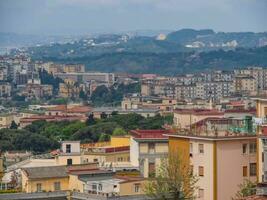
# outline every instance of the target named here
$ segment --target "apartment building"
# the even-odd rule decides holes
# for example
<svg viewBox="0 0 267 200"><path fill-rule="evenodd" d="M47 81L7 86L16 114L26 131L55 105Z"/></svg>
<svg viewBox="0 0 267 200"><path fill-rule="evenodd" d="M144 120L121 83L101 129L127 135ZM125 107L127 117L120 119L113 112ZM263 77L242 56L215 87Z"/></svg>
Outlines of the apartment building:
<svg viewBox="0 0 267 200"><path fill-rule="evenodd" d="M182 161L193 169L193 174L196 175L199 179L197 183L196 199L207 200L231 200L239 189L239 185L243 183L246 180L256 181L257 167L257 158L256 154L257 150L256 140L256 135L242 134L224 135L226 134L216 135L212 135L206 136L205 133L197 135L195 134L179 134L169 134L169 155L175 154L179 154Z"/></svg>
<svg viewBox="0 0 267 200"><path fill-rule="evenodd" d="M206 119L204 118L215 117L222 118L224 115L224 113L217 110L205 109L176 109L175 111L174 109L174 114L173 123L176 128L181 129L186 129L191 127L192 125L193 124L198 122L201 120Z"/></svg>
<svg viewBox="0 0 267 200"><path fill-rule="evenodd" d="M10 84L6 82L0 82L0 97L6 97L4 98L8 97L12 96L11 95L12 88Z"/></svg>
<svg viewBox="0 0 267 200"><path fill-rule="evenodd" d="M161 161L161 159L166 158L167 158L168 154L168 138L163 134L167 134L171 131L163 130L132 130L131 132L130 149L130 157L131 165L137 167L139 167L141 175L145 177L145 178L153 176L156 174L156 167L160 165Z"/></svg>
<svg viewBox="0 0 267 200"><path fill-rule="evenodd" d="M243 75L236 75L234 81L235 91L237 94L250 95L256 95L259 91L259 90L256 79L253 76L244 74L246 75L241 74Z"/></svg>

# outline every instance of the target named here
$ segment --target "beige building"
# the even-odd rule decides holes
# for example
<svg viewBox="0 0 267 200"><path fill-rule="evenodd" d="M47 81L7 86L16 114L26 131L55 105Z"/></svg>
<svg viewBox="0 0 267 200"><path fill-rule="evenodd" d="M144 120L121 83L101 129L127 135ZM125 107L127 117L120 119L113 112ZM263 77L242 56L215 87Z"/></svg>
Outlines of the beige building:
<svg viewBox="0 0 267 200"><path fill-rule="evenodd" d="M240 190L239 185L243 183L245 180L256 181L257 169L257 158L256 154L257 150L256 139L256 135L244 135L218 136L211 136L188 134L178 134L174 135L169 135L169 155L178 153L184 163L193 169L193 172L199 179L197 183L198 188L196 192L197 199L202 200L230 200L235 196L236 192Z"/></svg>
<svg viewBox="0 0 267 200"><path fill-rule="evenodd" d="M140 173L146 178L151 176L153 177L156 173L156 167L160 165L161 161L161 159L166 158L168 154L168 138L163 135L169 133L169 131L163 130L132 130L131 133L132 136L130 142L130 158L131 164L132 166L139 167Z"/></svg>
<svg viewBox="0 0 267 200"><path fill-rule="evenodd" d="M9 128L11 124L14 119L14 115L12 114L0 114L0 129L3 128Z"/></svg>
<svg viewBox="0 0 267 200"><path fill-rule="evenodd" d="M211 117L223 117L224 114L221 112L217 110L205 109L177 109L174 111L174 115L173 122L174 126L179 129L183 129L190 128L191 125L195 123L206 118Z"/></svg>
<svg viewBox="0 0 267 200"><path fill-rule="evenodd" d="M257 86L257 82L255 78L253 76L247 75L236 75L234 79L235 92L238 93L243 94L245 93L249 95L256 95L258 90Z"/></svg>

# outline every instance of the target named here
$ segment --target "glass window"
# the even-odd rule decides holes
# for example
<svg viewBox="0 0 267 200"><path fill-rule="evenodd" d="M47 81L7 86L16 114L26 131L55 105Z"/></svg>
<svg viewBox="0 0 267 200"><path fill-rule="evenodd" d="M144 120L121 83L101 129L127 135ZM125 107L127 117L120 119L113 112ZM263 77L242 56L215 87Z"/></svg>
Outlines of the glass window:
<svg viewBox="0 0 267 200"><path fill-rule="evenodd" d="M71 144L66 144L66 153L71 153Z"/></svg>
<svg viewBox="0 0 267 200"><path fill-rule="evenodd" d="M140 191L140 184L134 184L134 189L135 193L141 192Z"/></svg>
<svg viewBox="0 0 267 200"><path fill-rule="evenodd" d="M193 145L194 144L190 143L190 153L193 153Z"/></svg>
<svg viewBox="0 0 267 200"><path fill-rule="evenodd" d="M256 147L257 149L256 144L257 143L250 143L249 146L249 153L251 154L255 154L256 152Z"/></svg>
<svg viewBox="0 0 267 200"><path fill-rule="evenodd" d="M248 166L243 166L243 177L247 177L247 169L248 171L247 167Z"/></svg>
<svg viewBox="0 0 267 200"><path fill-rule="evenodd" d="M247 144L242 144L242 153L245 154L247 153Z"/></svg>
<svg viewBox="0 0 267 200"><path fill-rule="evenodd" d="M204 144L200 144L198 145L199 147L199 153L204 153Z"/></svg>
<svg viewBox="0 0 267 200"><path fill-rule="evenodd" d="M42 184L41 183L37 183L36 186L36 191L38 192L42 192Z"/></svg>
<svg viewBox="0 0 267 200"><path fill-rule="evenodd" d="M148 145L148 149L149 153L155 153L155 144L153 143L149 143Z"/></svg>
<svg viewBox="0 0 267 200"><path fill-rule="evenodd" d="M72 159L67 159L67 165L72 165Z"/></svg>
<svg viewBox="0 0 267 200"><path fill-rule="evenodd" d="M56 191L61 190L61 187L60 182L54 182L54 190Z"/></svg>
<svg viewBox="0 0 267 200"><path fill-rule="evenodd" d="M250 176L256 176L256 163L250 163Z"/></svg>
<svg viewBox="0 0 267 200"><path fill-rule="evenodd" d="M199 166L199 171L198 169L199 172L199 176L204 176L204 167L203 166Z"/></svg>
<svg viewBox="0 0 267 200"><path fill-rule="evenodd" d="M95 184L92 184L92 190L95 191L97 190L97 184L93 183Z"/></svg>
<svg viewBox="0 0 267 200"><path fill-rule="evenodd" d="M102 184L99 184L98 186L98 190L101 191L102 191L102 186L103 188Z"/></svg>

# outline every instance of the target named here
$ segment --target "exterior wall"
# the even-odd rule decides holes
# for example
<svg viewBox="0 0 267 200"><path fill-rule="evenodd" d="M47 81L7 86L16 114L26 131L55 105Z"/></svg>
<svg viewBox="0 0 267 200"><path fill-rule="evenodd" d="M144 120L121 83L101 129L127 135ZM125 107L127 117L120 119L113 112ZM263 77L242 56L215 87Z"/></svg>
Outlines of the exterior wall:
<svg viewBox="0 0 267 200"><path fill-rule="evenodd" d="M130 146L130 136L113 136L111 137L110 146L115 147L126 146Z"/></svg>
<svg viewBox="0 0 267 200"><path fill-rule="evenodd" d="M130 139L130 161L132 166L138 167L139 165L139 145L133 138L132 136Z"/></svg>
<svg viewBox="0 0 267 200"><path fill-rule="evenodd" d="M189 124L192 124L209 117L221 117L224 115L199 115L189 114L185 114L175 113L174 111L174 124L176 127L184 129L185 128L189 126L191 125Z"/></svg>
<svg viewBox="0 0 267 200"><path fill-rule="evenodd" d="M69 179L68 177L64 178L53 178L45 179L33 180L29 180L27 176L26 176L24 172L22 174L22 191L27 192L25 193L30 193L37 192L37 188L36 186L39 182L42 186L42 191L47 191L45 192L53 191L51 192L55 191L54 184L56 182L60 182L60 185L61 189L59 190L68 190L69 188Z"/></svg>
<svg viewBox="0 0 267 200"><path fill-rule="evenodd" d="M66 147L69 143L71 146L71 153L80 153L80 142L70 141L69 142L65 141L67 142L62 142L61 148L62 152L66 153Z"/></svg>
<svg viewBox="0 0 267 200"><path fill-rule="evenodd" d="M256 181L256 176L249 176L249 163L256 163L256 154L248 154L243 154L242 149L242 144L252 142L256 142L255 138L254 140L247 140L217 141L217 178L218 184L217 182L218 188L218 200L231 200L231 197L233 197L239 189L238 185L242 183L246 178L252 181ZM243 178L243 166L247 166L248 170L248 176Z"/></svg>
<svg viewBox="0 0 267 200"><path fill-rule="evenodd" d="M196 199L215 200L217 199L214 199L214 171L213 158L214 154L213 149L213 142L201 140L190 140L191 145L193 146L191 154L192 156L190 160L191 160L191 165L193 165L193 171L194 175L197 175L199 179L197 183L197 185L200 189L204 189L204 198L198 198ZM204 167L204 176L198 176L198 172L200 166ZM203 144L204 146L204 153L199 153L199 144ZM196 191L196 195L198 195L198 191Z"/></svg>
<svg viewBox="0 0 267 200"><path fill-rule="evenodd" d="M14 116L12 115L0 115L0 129L3 128L9 128L14 118Z"/></svg>
<svg viewBox="0 0 267 200"><path fill-rule="evenodd" d="M120 183L120 196L131 195L137 195L144 194L144 192L145 182L143 181L132 181L130 182L126 182ZM135 192L135 184L141 185L140 186L140 188L138 192Z"/></svg>
<svg viewBox="0 0 267 200"><path fill-rule="evenodd" d="M70 173L69 178L69 190L81 192L83 193L84 191L84 186L85 182L84 184L81 180L79 180L77 175L71 175Z"/></svg>
<svg viewBox="0 0 267 200"><path fill-rule="evenodd" d="M57 165L67 165L67 159L72 159L72 164L82 164L82 162L81 155L58 155L60 156L56 157L56 161Z"/></svg>

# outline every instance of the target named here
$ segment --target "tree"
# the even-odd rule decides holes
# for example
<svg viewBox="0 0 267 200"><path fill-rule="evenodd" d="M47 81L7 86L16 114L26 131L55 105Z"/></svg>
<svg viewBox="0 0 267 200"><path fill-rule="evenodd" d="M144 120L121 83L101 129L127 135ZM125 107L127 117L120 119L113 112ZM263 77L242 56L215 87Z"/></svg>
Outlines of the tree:
<svg viewBox="0 0 267 200"><path fill-rule="evenodd" d="M110 139L110 135L103 133L102 133L99 138L99 142L109 141Z"/></svg>
<svg viewBox="0 0 267 200"><path fill-rule="evenodd" d="M86 123L88 126L96 124L96 122L94 118L94 114L92 112L90 115L89 113L88 119L87 117Z"/></svg>
<svg viewBox="0 0 267 200"><path fill-rule="evenodd" d="M80 90L79 94L79 98L83 100L87 100L87 96L85 92L83 91L85 90Z"/></svg>
<svg viewBox="0 0 267 200"><path fill-rule="evenodd" d="M127 132L122 128L118 127L114 129L112 135L115 136L122 136L127 134Z"/></svg>
<svg viewBox="0 0 267 200"><path fill-rule="evenodd" d="M14 120L11 122L10 129L17 129L18 127L18 126Z"/></svg>
<svg viewBox="0 0 267 200"><path fill-rule="evenodd" d="M245 180L242 184L239 185L239 189L240 189L236 194L234 198L231 199L235 200L239 200L244 198L245 197L251 196L256 194L256 183L249 180Z"/></svg>
<svg viewBox="0 0 267 200"><path fill-rule="evenodd" d="M196 176L194 175L188 161L186 163L182 158L182 156L176 152L170 153L170 154L168 159L162 159L160 166L157 169L155 178L151 179L145 186L145 192L147 195L160 200L178 200L193 199L195 198L196 184L198 180Z"/></svg>
<svg viewBox="0 0 267 200"><path fill-rule="evenodd" d="M106 119L107 118L107 114L104 112L103 111L100 115L101 120L102 119Z"/></svg>

